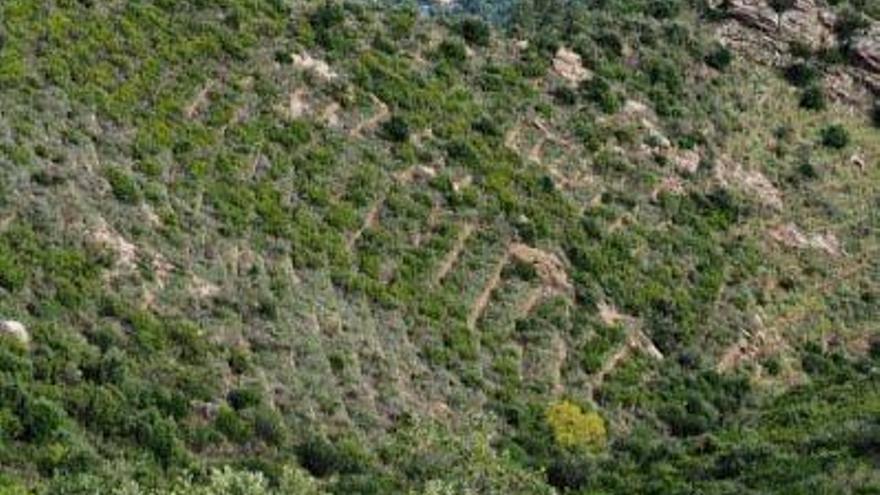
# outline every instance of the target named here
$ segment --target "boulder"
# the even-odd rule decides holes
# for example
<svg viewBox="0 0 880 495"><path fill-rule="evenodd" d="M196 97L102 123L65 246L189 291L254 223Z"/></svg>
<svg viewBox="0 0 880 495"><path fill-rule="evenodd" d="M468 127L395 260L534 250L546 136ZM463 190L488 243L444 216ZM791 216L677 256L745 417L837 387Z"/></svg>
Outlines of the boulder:
<svg viewBox="0 0 880 495"><path fill-rule="evenodd" d="M4 320L0 322L0 335L7 335L14 338L24 345L28 345L30 341L30 336L24 324L20 322L12 320Z"/></svg>

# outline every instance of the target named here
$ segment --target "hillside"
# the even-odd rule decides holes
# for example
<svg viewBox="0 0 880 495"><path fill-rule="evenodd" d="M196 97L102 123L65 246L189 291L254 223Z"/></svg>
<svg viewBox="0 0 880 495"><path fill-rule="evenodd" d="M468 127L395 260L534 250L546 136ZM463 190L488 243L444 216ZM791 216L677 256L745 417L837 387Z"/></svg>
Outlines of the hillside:
<svg viewBox="0 0 880 495"><path fill-rule="evenodd" d="M227 494L878 493L880 479L880 9L873 1L627 0L408 3L259 0L6 0L0 4L0 493Z"/></svg>

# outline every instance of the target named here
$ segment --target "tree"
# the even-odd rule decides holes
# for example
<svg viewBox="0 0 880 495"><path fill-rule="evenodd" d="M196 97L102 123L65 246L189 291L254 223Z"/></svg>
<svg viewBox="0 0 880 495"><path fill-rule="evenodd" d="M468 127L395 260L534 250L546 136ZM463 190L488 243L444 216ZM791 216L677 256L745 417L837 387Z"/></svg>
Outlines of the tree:
<svg viewBox="0 0 880 495"><path fill-rule="evenodd" d="M777 29L781 29L781 22L783 14L796 6L797 0L769 0L769 4L772 9L776 12L777 16Z"/></svg>
<svg viewBox="0 0 880 495"><path fill-rule="evenodd" d="M594 411L584 412L579 406L568 401L560 401L551 405L546 412L546 420L552 431L556 442L562 448L577 450L599 450L605 447L607 439L607 434L604 421L600 415Z"/></svg>
<svg viewBox="0 0 880 495"><path fill-rule="evenodd" d="M871 111L871 121L875 127L880 128L880 100L875 102Z"/></svg>

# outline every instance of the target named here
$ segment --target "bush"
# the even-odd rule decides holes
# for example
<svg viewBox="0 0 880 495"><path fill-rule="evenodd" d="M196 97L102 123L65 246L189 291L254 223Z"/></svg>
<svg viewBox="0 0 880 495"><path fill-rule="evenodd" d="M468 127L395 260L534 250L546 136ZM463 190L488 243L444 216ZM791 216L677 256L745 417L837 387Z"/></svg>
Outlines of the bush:
<svg viewBox="0 0 880 495"><path fill-rule="evenodd" d="M733 61L733 53L727 47L719 45L714 48L704 59L707 65L717 70L722 71L726 69Z"/></svg>
<svg viewBox="0 0 880 495"><path fill-rule="evenodd" d="M467 52L463 44L445 39L438 47L438 54L441 59L450 63L456 64L461 64L467 60Z"/></svg>
<svg viewBox="0 0 880 495"><path fill-rule="evenodd" d="M811 85L805 89L800 98L800 106L806 109L819 111L825 109L826 103L825 95L823 89L817 85Z"/></svg>
<svg viewBox="0 0 880 495"><path fill-rule="evenodd" d="M19 414L23 428L24 436L26 440L39 442L44 441L50 438L58 431L62 424L64 416L63 410L55 403L49 400L40 398L32 401L27 401Z"/></svg>
<svg viewBox="0 0 880 495"><path fill-rule="evenodd" d="M176 464L184 458L184 451L177 434L177 426L173 420L168 418L163 418L157 410L153 409L142 421L138 436L140 441L155 457L163 467L167 468Z"/></svg>
<svg viewBox="0 0 880 495"><path fill-rule="evenodd" d="M252 435L252 430L249 424L240 417L236 411L228 407L223 406L220 409L214 423L216 429L222 433L232 442L240 444L249 441Z"/></svg>
<svg viewBox="0 0 880 495"><path fill-rule="evenodd" d="M128 203L133 203L137 202L139 195L139 189L134 179L125 171L117 167L111 167L106 170L105 176L111 187L113 194L119 200Z"/></svg>
<svg viewBox="0 0 880 495"><path fill-rule="evenodd" d="M621 107L623 103L623 99L613 88L611 84L607 79L598 76L585 82L583 86L583 91L586 98L599 106L602 111L609 114L617 112Z"/></svg>
<svg viewBox="0 0 880 495"><path fill-rule="evenodd" d="M554 98L555 101L559 104L568 106L573 105L577 102L577 96L576 92L572 89L566 86L561 86L552 90L551 94Z"/></svg>
<svg viewBox="0 0 880 495"><path fill-rule="evenodd" d="M792 85L803 88L812 85L818 76L818 71L813 65L802 62L798 62L791 65L785 69L784 74L787 81Z"/></svg>
<svg viewBox="0 0 880 495"><path fill-rule="evenodd" d="M232 408L238 411L251 407L258 406L261 402L261 394L259 390L252 388L240 388L231 391L227 396L227 400Z"/></svg>
<svg viewBox="0 0 880 495"><path fill-rule="evenodd" d="M485 47L489 45L490 39L490 30L488 25L480 19L474 18L468 18L461 22L459 26L459 31L462 36L469 45Z"/></svg>
<svg viewBox="0 0 880 495"><path fill-rule="evenodd" d="M354 474L362 472L365 462L363 453L351 442L341 442L334 444L322 438L314 437L297 447L296 452L302 466L314 476L319 477L325 477L335 473L346 474Z"/></svg>
<svg viewBox="0 0 880 495"><path fill-rule="evenodd" d="M820 133L821 141L823 146L834 149L843 149L849 144L850 140L849 132L842 126L838 124L834 124L823 128Z"/></svg>
<svg viewBox="0 0 880 495"><path fill-rule="evenodd" d="M605 447L607 439L607 434L604 421L600 415L593 411L585 412L577 405L567 401L562 401L551 404L546 413L546 420L552 431L557 445L567 449L582 450L599 450Z"/></svg>
<svg viewBox="0 0 880 495"><path fill-rule="evenodd" d="M405 142L409 139L410 133L410 127L406 120L398 116L393 116L382 124L380 133L382 137L392 142L401 143Z"/></svg>
<svg viewBox="0 0 880 495"><path fill-rule="evenodd" d="M779 14L781 14L788 10L794 8L796 4L796 0L769 0L769 4L773 10Z"/></svg>
<svg viewBox="0 0 880 495"><path fill-rule="evenodd" d="M867 28L870 24L863 14L851 8L844 8L837 16L835 21L834 30L843 44L847 45L856 33Z"/></svg>
<svg viewBox="0 0 880 495"><path fill-rule="evenodd" d="M874 127L880 128L880 101L875 102L871 111L871 120Z"/></svg>
<svg viewBox="0 0 880 495"><path fill-rule="evenodd" d="M552 486L564 491L569 490L575 491L583 489L588 483L590 479L590 466L585 459L577 456L565 455L560 458L554 459L547 469L547 482Z"/></svg>

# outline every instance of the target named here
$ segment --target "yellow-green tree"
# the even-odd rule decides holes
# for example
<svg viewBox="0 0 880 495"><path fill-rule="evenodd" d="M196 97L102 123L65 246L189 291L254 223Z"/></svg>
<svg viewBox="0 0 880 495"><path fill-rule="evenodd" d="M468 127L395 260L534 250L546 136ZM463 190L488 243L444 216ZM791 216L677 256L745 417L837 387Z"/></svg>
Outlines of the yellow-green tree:
<svg viewBox="0 0 880 495"><path fill-rule="evenodd" d="M607 432L603 418L594 411L584 412L579 406L568 401L561 401L553 403L546 411L546 420L552 431L556 442L561 447L572 449L601 450L605 446L607 439Z"/></svg>

